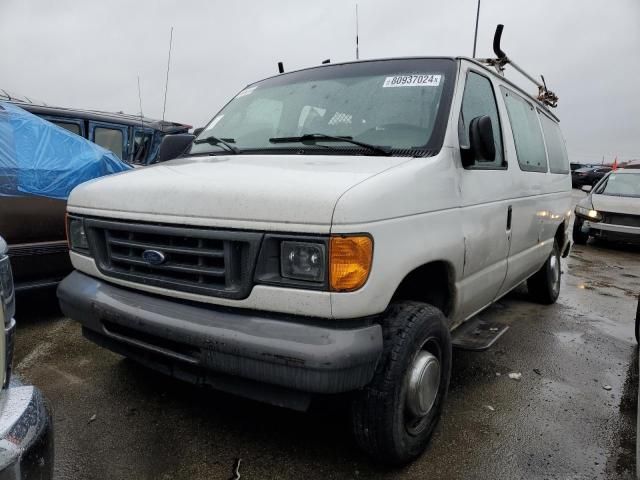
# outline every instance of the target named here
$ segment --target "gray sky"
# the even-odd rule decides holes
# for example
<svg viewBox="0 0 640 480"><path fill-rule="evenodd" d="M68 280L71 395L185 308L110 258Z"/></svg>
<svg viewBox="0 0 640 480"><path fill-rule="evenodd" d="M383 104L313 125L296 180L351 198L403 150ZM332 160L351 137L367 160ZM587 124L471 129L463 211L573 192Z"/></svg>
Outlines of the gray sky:
<svg viewBox="0 0 640 480"><path fill-rule="evenodd" d="M328 57L334 62L352 60L355 56L355 0L183 1L129 0L0 0L0 88L58 105L138 113L137 76L141 78L144 115L161 118L170 26L175 27L166 119L202 126L244 85L276 73L278 60L283 61L287 70L314 65ZM492 38L496 23L504 23L503 49L531 74L544 73L549 87L561 97L556 114L560 116L571 160L585 162L640 157L640 2L636 0L482 0L477 56L492 56ZM476 0L358 0L360 17L360 58L420 55L471 55L474 29ZM517 81L516 73L508 71L507 76Z"/></svg>

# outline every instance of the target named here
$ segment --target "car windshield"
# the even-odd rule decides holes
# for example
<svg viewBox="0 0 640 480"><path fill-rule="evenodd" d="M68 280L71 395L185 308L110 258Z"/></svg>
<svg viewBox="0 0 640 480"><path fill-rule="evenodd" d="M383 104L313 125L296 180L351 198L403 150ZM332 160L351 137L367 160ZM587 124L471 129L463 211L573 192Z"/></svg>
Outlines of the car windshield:
<svg viewBox="0 0 640 480"><path fill-rule="evenodd" d="M601 186L597 189L596 194L631 197L640 197L640 172L637 173L625 174L612 173L606 178Z"/></svg>
<svg viewBox="0 0 640 480"><path fill-rule="evenodd" d="M211 137L233 144L241 153L287 152L306 153L374 155L377 151L355 142L371 146L388 148L391 154L422 155L441 149L455 78L455 62L450 59L402 59L330 65L280 75L251 85L243 90L214 117L200 134L187 154L225 153L219 142L206 140Z"/></svg>

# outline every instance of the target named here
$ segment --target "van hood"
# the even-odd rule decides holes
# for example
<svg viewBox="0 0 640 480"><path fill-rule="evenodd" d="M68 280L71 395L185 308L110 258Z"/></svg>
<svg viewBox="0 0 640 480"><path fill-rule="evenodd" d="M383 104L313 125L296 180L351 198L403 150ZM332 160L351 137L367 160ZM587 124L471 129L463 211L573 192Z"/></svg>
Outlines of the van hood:
<svg viewBox="0 0 640 480"><path fill-rule="evenodd" d="M340 196L353 186L377 174L409 160L399 157L272 155L230 155L189 157L102 178L82 184L73 190L68 201L68 211L102 216L198 225L229 225L233 223L238 227L255 222L323 226L330 227L335 205Z"/></svg>
<svg viewBox="0 0 640 480"><path fill-rule="evenodd" d="M636 197L632 197L608 195L594 194L591 197L591 201L594 209L599 211L633 215L640 215L640 198Z"/></svg>

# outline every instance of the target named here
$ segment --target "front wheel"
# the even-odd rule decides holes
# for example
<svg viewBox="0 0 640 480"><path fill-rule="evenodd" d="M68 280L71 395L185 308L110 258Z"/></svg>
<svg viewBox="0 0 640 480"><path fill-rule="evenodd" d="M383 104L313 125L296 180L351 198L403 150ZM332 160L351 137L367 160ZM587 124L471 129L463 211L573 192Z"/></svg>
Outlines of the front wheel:
<svg viewBox="0 0 640 480"><path fill-rule="evenodd" d="M584 221L578 218L576 218L574 222L573 229L573 237L574 243L580 245L584 245L588 242L589 234L582 231L582 228Z"/></svg>
<svg viewBox="0 0 640 480"><path fill-rule="evenodd" d="M560 290L561 276L560 249L556 240L554 242L553 249L550 255L538 272L528 279L527 284L529 293L534 300L543 304L550 304L555 303L559 295Z"/></svg>
<svg viewBox="0 0 640 480"><path fill-rule="evenodd" d="M384 350L373 379L369 385L356 394L352 406L352 427L357 442L361 448L378 462L395 465L402 465L418 457L425 449L440 418L448 389L451 372L451 342L449 329L446 319L440 310L430 305L417 302L400 302L391 305L383 322Z"/></svg>

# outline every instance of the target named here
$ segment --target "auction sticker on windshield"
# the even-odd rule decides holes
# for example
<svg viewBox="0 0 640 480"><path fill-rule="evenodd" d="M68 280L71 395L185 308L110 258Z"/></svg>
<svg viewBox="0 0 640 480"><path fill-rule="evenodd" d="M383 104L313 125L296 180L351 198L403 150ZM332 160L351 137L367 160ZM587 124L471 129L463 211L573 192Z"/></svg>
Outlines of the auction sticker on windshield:
<svg viewBox="0 0 640 480"><path fill-rule="evenodd" d="M382 88L394 87L429 86L440 86L441 75L425 74L414 74L412 75L402 75L386 77Z"/></svg>

